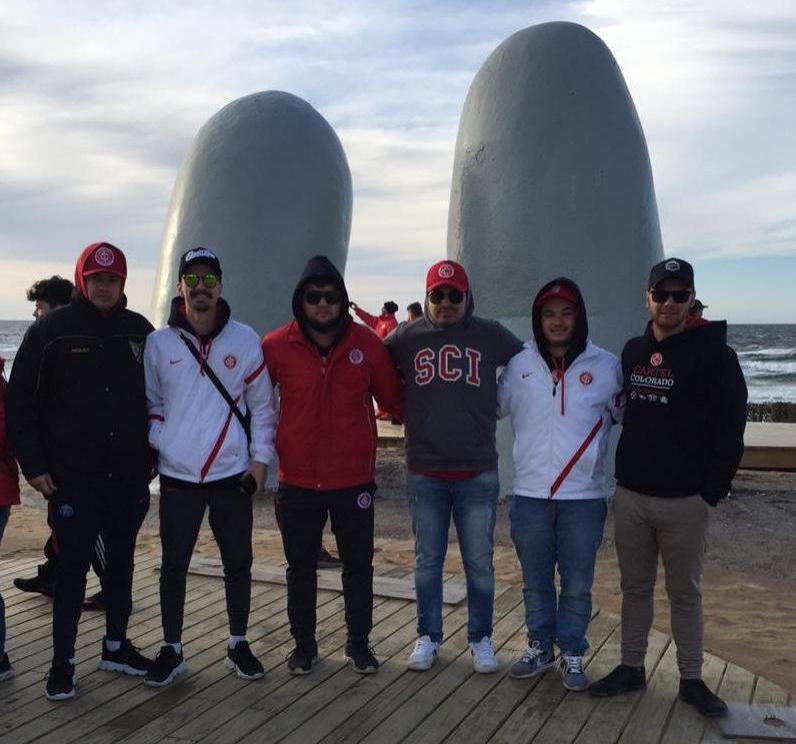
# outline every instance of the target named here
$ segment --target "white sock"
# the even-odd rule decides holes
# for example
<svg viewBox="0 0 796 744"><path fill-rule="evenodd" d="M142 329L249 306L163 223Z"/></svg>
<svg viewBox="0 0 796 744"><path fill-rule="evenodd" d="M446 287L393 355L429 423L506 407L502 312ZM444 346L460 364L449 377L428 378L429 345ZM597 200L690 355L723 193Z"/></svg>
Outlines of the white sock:
<svg viewBox="0 0 796 744"><path fill-rule="evenodd" d="M246 636L240 636L230 635L228 643L228 649L234 649L238 642L242 641L246 641Z"/></svg>
<svg viewBox="0 0 796 744"><path fill-rule="evenodd" d="M121 647L121 641L113 641L106 638L104 642L105 646L108 651L113 652L118 651Z"/></svg>
<svg viewBox="0 0 796 744"><path fill-rule="evenodd" d="M165 645L171 646L177 654L181 654L182 652L182 644L180 643L165 643Z"/></svg>

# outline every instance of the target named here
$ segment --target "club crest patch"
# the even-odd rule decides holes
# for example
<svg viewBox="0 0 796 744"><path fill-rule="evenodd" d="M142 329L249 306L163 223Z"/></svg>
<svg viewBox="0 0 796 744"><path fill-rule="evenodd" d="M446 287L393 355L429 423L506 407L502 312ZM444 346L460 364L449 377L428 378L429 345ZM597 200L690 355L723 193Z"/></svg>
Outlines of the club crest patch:
<svg viewBox="0 0 796 744"><path fill-rule="evenodd" d="M444 279L448 279L454 276L455 270L453 266L449 263L445 263L440 266L438 270L438 274L440 278Z"/></svg>
<svg viewBox="0 0 796 744"><path fill-rule="evenodd" d="M677 271L681 268L680 263L676 260L670 260L666 262L665 267L666 270L672 272Z"/></svg>
<svg viewBox="0 0 796 744"><path fill-rule="evenodd" d="M371 506L372 502L372 495L368 492L361 492L357 498L357 504L359 508L363 510L367 510Z"/></svg>
<svg viewBox="0 0 796 744"><path fill-rule="evenodd" d="M59 507L59 513L62 518L71 518L74 514L74 508L68 504L64 504Z"/></svg>
<svg viewBox="0 0 796 744"><path fill-rule="evenodd" d="M237 364L237 358L233 355L227 355L224 359L225 366L229 369L233 369Z"/></svg>
<svg viewBox="0 0 796 744"><path fill-rule="evenodd" d="M586 386L590 385L593 381L593 377L591 373L587 371L584 372L579 375L579 380L582 385Z"/></svg>
<svg viewBox="0 0 796 744"><path fill-rule="evenodd" d="M94 252L93 257L97 265L104 267L108 267L114 264L115 258L114 252L108 246L102 245Z"/></svg>
<svg viewBox="0 0 796 744"><path fill-rule="evenodd" d="M364 359L364 355L362 351L358 347L350 350L348 357L350 362L355 365L358 365L362 363Z"/></svg>
<svg viewBox="0 0 796 744"><path fill-rule="evenodd" d="M137 363L141 363L143 356L144 346L144 342L138 341L129 340L129 344L134 357Z"/></svg>
<svg viewBox="0 0 796 744"><path fill-rule="evenodd" d="M650 364L655 367L659 366L663 362L663 357L661 353L656 352L651 355L650 360Z"/></svg>

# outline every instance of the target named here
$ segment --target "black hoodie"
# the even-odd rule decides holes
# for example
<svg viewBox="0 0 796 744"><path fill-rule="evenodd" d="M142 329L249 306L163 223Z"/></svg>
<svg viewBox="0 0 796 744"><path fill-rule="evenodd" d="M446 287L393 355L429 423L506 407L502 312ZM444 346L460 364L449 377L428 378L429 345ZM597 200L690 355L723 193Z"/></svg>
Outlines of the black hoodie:
<svg viewBox="0 0 796 744"><path fill-rule="evenodd" d="M338 318L335 338L340 339L352 320L348 312L349 298L343 277L334 265L326 256L316 255L308 261L294 291L292 299L292 307L294 316L305 336L311 340L307 330L308 326L302 305L302 296L305 285L310 282L318 284L331 283L342 293L341 312Z"/></svg>
<svg viewBox="0 0 796 744"><path fill-rule="evenodd" d="M746 419L747 389L736 354L726 343L726 323L722 321L691 328L660 341L656 340L649 325L645 335L629 340L621 354L627 404L616 460L616 478L621 486L654 497L684 497L699 493L712 506L728 493L743 452L743 437Z"/></svg>

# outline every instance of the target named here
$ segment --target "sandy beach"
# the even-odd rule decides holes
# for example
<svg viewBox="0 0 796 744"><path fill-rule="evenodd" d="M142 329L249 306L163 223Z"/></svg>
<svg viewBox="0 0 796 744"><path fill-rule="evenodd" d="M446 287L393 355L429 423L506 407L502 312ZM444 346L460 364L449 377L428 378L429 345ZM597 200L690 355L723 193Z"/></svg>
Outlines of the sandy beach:
<svg viewBox="0 0 796 744"><path fill-rule="evenodd" d="M760 473L741 471L735 479L732 496L713 512L703 583L706 649L781 685L792 694L796 693L796 494L796 473ZM403 485L404 473L402 449L393 447L380 450L377 476L380 487L376 498L377 565L412 568L413 547ZM40 552L48 531L44 519L44 501L25 484L22 507L14 509L0 549L0 556L34 556ZM612 535L613 526L610 514L600 552L594 588L594 601L602 609L618 613L621 599ZM282 563L284 559L269 494L256 496L255 560L269 563ZM509 536L508 503L501 503L498 513L495 562L498 581L521 584L518 562ZM139 538L139 549L159 551L157 500L155 497ZM655 627L669 634L668 608L660 572L656 596ZM205 521L198 546L199 552L215 556L217 549ZM454 534L446 566L449 571L462 571ZM326 546L334 548L333 536L325 536Z"/></svg>

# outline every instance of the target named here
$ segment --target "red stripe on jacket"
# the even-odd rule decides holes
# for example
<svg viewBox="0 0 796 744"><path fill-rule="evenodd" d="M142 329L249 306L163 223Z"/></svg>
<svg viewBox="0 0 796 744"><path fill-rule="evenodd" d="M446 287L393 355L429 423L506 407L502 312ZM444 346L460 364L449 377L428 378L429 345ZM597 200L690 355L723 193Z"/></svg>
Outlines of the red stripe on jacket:
<svg viewBox="0 0 796 744"><path fill-rule="evenodd" d="M602 417L600 418L582 443L579 448L563 469L550 488L550 498L552 498L584 453L602 427L603 423Z"/></svg>

